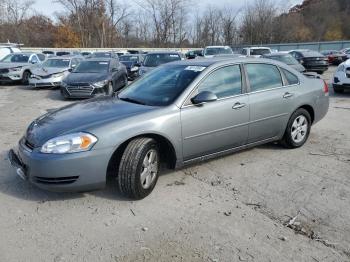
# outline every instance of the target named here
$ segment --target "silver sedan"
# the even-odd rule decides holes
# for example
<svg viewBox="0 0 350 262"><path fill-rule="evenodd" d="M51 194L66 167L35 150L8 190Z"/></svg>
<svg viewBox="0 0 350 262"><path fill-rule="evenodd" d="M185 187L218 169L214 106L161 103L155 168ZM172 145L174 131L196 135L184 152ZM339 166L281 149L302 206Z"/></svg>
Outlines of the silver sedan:
<svg viewBox="0 0 350 262"><path fill-rule="evenodd" d="M158 179L161 161L167 163L170 168L179 168L185 165L219 156L266 143L278 141L288 148L298 148L306 142L312 126L326 115L329 105L328 87L323 80L305 76L288 66L273 60L239 58L237 59L208 59L176 62L164 65L148 73L113 97L104 97L73 104L40 117L29 126L25 135L20 141L18 149L10 151L9 158L21 177L42 188L57 191L79 191L90 190L105 187L107 174L112 174L117 179L120 191L131 198L140 199L148 195L153 189Z"/></svg>

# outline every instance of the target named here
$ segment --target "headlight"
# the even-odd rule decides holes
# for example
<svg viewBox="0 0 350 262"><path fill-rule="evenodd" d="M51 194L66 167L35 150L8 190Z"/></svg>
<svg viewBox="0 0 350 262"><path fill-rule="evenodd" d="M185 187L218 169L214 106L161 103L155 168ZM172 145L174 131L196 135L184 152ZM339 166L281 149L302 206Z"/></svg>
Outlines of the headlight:
<svg viewBox="0 0 350 262"><path fill-rule="evenodd" d="M9 71L16 72L21 71L22 67L16 67L14 68L10 68Z"/></svg>
<svg viewBox="0 0 350 262"><path fill-rule="evenodd" d="M82 133L76 133L58 137L51 139L44 144L41 149L41 153L54 154L62 154L71 153L82 152L90 150L97 141L96 137L90 134L80 132Z"/></svg>
<svg viewBox="0 0 350 262"><path fill-rule="evenodd" d="M108 83L108 80L102 80L104 81L100 81L93 84L93 86L100 88L104 86Z"/></svg>
<svg viewBox="0 0 350 262"><path fill-rule="evenodd" d="M57 74L53 74L52 77L55 78L56 78L64 76L64 73L55 73Z"/></svg>
<svg viewBox="0 0 350 262"><path fill-rule="evenodd" d="M135 66L131 68L130 71L133 72L140 70L139 69L139 67Z"/></svg>

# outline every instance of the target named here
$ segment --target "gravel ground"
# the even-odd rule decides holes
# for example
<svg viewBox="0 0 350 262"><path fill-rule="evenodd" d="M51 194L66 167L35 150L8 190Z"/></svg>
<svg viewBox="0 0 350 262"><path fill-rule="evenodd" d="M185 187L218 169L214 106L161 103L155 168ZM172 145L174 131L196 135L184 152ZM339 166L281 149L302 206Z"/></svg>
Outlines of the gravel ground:
<svg viewBox="0 0 350 262"><path fill-rule="evenodd" d="M142 201L128 201L117 192L115 183L111 182L105 190L87 193L52 193L40 190L19 179L7 161L6 151L17 143L31 120L50 109L59 107L69 103L61 100L59 92L52 90L33 90L20 86L0 86L0 261L160 261L350 261L350 111L350 93L335 95L331 92L330 110L326 118L313 127L309 140L304 147L294 150L286 150L275 144L269 144L177 171L165 171L152 194ZM328 80L332 74L333 68L323 76Z"/></svg>

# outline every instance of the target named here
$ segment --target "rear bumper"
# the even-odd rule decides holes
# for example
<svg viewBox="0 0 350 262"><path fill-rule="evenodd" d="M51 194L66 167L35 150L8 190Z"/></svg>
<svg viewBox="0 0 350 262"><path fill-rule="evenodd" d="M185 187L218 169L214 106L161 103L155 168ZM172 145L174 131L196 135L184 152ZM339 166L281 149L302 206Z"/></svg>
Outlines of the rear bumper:
<svg viewBox="0 0 350 262"><path fill-rule="evenodd" d="M324 72L328 70L328 65L315 65L305 64L304 66L307 71L311 71L316 72L320 71Z"/></svg>
<svg viewBox="0 0 350 262"><path fill-rule="evenodd" d="M76 192L93 190L103 188L106 182L107 168L110 157L112 153L111 149L97 150L93 150L86 152L67 154L45 154L41 153L37 150L29 151L20 141L18 148L9 151L9 160L19 176L24 179L40 188L51 191L66 192Z"/></svg>
<svg viewBox="0 0 350 262"><path fill-rule="evenodd" d="M328 93L327 95L322 94L316 101L315 110L315 115L313 124L317 123L319 121L326 116L327 113L329 109L329 97Z"/></svg>

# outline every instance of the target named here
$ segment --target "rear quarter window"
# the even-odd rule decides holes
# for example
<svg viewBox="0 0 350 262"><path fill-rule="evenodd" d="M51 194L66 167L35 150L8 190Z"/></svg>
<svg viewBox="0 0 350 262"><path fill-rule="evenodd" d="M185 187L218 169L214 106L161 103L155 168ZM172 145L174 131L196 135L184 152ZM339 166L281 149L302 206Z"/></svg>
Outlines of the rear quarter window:
<svg viewBox="0 0 350 262"><path fill-rule="evenodd" d="M280 72L276 66L268 64L247 64L245 65L250 85L250 91L252 92L265 90L269 89L283 86L281 77Z"/></svg>
<svg viewBox="0 0 350 262"><path fill-rule="evenodd" d="M296 75L285 69L281 68L281 69L284 74L289 85L292 85L299 84L299 79Z"/></svg>

